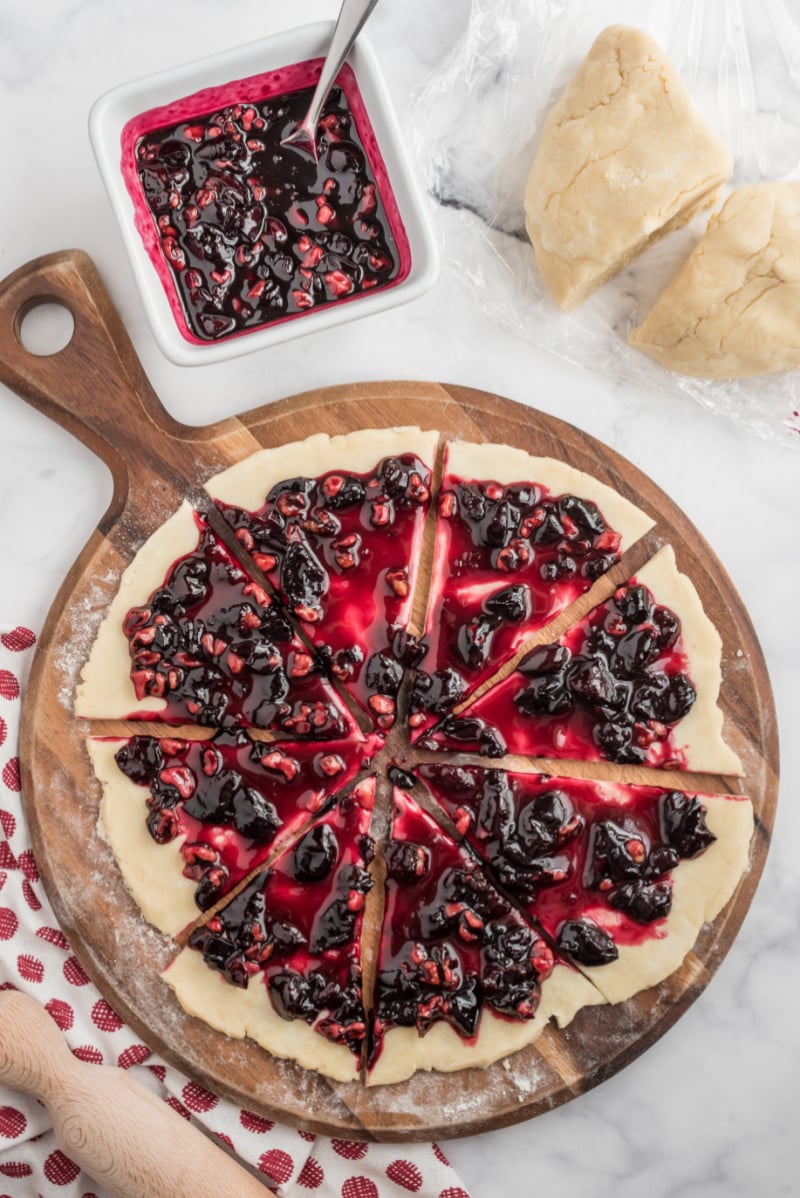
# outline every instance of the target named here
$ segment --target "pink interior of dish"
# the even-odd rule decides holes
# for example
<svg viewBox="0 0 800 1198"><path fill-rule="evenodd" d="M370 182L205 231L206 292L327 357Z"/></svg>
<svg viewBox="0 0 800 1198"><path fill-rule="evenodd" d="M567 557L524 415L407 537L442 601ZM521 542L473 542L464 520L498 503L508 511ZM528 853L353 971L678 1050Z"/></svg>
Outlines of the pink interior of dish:
<svg viewBox="0 0 800 1198"><path fill-rule="evenodd" d="M164 258L154 218L147 205L137 171L135 148L140 138L149 132L196 117L204 116L243 100L258 102L316 85L325 60L318 58L294 64L263 74L244 78L219 86L204 89L161 106L147 110L128 121L121 133L121 169L124 182L133 204L135 226L161 282L177 325L183 337L193 344L208 346L209 342L197 338L188 327L181 300L168 265ZM400 268L395 278L381 287L381 292L395 287L407 277L411 267L411 253L408 238L391 185L387 169L353 71L345 64L335 81L343 90L376 181L399 256ZM272 326L296 319L306 314L298 312L271 321L260 328ZM237 330L221 340L228 340L257 332L259 328ZM362 293L337 300L337 307L366 297Z"/></svg>

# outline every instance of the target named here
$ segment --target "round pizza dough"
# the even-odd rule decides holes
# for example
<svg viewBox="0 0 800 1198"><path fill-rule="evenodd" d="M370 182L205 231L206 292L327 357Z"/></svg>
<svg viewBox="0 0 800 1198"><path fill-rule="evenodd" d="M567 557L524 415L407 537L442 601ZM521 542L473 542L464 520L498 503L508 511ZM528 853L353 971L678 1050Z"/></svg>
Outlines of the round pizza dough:
<svg viewBox="0 0 800 1198"><path fill-rule="evenodd" d="M719 839L704 856L676 868L675 903L663 937L650 943L645 954L622 953L614 971L578 970L560 962L544 983L536 1018L522 1022L500 1019L485 1008L476 1040L467 1043L447 1024L438 1022L424 1038L409 1028L392 1028L368 1084L388 1084L408 1077L417 1069L449 1071L485 1065L529 1045L552 1019L563 1028L583 1006L617 1002L662 979L679 966L703 922L714 918L729 899L746 864L753 812L748 800L708 798L709 824ZM199 951L184 948L163 975L185 1009L228 1035L253 1038L270 1052L342 1082L359 1076L359 1063L349 1050L327 1040L304 1021L279 1018L259 978L240 991L206 966ZM113 759L119 741L99 738L88 742L94 769L104 788L99 827L114 851L127 884L146 918L171 937L197 919L193 884L183 877L179 841L157 846L146 833L141 789L122 775ZM142 604L162 582L172 562L196 547L199 527L187 503L148 539L122 576L119 590L98 632L76 696L76 714L92 718L121 719L137 706L143 713L159 711L164 701L152 698L137 704L129 678L130 660L121 622L130 607ZM319 434L301 442L258 452L207 483L211 497L253 509L260 506L270 488L284 477L340 470L366 472L384 456L414 452L433 468L440 434L400 428L367 430L338 437ZM611 488L564 463L529 455L508 446L455 442L450 446L448 470L461 476L502 482L537 480L555 494L574 491L595 502L621 534L624 550L654 525L652 519ZM687 741L692 768L708 768L704 745L710 738L725 751L727 772L739 773L739 761L721 739L722 716L715 704L721 676L719 639L690 582L676 571L673 551L667 547L639 572L638 578L679 615L709 700L701 705Z"/></svg>

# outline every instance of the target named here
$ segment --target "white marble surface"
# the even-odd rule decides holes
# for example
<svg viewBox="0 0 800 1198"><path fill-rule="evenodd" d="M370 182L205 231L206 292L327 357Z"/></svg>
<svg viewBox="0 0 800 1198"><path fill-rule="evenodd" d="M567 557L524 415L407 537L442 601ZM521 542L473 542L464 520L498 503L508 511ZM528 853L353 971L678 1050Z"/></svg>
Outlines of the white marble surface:
<svg viewBox="0 0 800 1198"><path fill-rule="evenodd" d="M797 1154L800 961L800 804L795 793L800 777L800 643L798 621L800 582L800 457L706 413L685 398L670 398L595 378L481 321L472 296L446 270L429 296L394 312L215 367L186 370L167 363L153 343L90 151L85 123L92 100L116 82L267 33L292 19L260 0L222 6L214 0L141 0L136 6L98 0L39 0L0 7L0 97L4 131L0 188L0 277L41 253L74 246L88 250L99 266L156 390L175 418L201 424L315 385L384 377L439 378L490 389L558 415L601 438L649 474L682 506L715 549L747 604L769 664L781 723L784 783L772 848L761 884L739 937L708 990L671 1032L633 1065L589 1094L531 1123L449 1145L449 1153L475 1198L556 1193L563 1198L696 1198L744 1198L800 1193ZM68 435L0 386L0 620L40 626L61 579L96 524L111 494L106 469ZM468 13L467 0L384 0L371 21L371 35L399 110L407 110L411 88L423 80L460 31ZM333 2L305 0L303 20L334 13Z"/></svg>

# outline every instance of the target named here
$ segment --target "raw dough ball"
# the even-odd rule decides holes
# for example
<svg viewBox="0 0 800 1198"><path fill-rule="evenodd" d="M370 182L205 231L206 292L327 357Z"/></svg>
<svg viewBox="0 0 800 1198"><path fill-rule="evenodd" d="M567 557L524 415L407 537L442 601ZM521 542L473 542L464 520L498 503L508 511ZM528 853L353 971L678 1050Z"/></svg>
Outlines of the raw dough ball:
<svg viewBox="0 0 800 1198"><path fill-rule="evenodd" d="M631 333L630 343L673 371L697 377L723 379L786 371L800 367L800 183L766 183L741 188L731 195L719 213L712 216L706 234L662 294L642 325Z"/></svg>
<svg viewBox="0 0 800 1198"><path fill-rule="evenodd" d="M715 201L718 187L731 174L732 162L728 149L708 127L674 68L654 41L642 31L613 25L599 35L584 61L547 118L528 180L525 198L526 224L542 277L557 303L566 311L572 310L659 236L688 222L698 211Z"/></svg>

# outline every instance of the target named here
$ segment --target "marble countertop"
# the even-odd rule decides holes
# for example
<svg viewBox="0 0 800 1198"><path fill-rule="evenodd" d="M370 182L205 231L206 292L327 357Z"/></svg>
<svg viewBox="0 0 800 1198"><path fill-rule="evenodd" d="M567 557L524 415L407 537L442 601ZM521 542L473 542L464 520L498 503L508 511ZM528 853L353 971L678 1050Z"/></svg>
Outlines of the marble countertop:
<svg viewBox="0 0 800 1198"><path fill-rule="evenodd" d="M359 322L216 366L182 370L165 360L153 341L89 146L86 114L98 95L122 80L270 33L280 22L263 0L221 6L213 0L140 0L135 6L88 0L39 0L37 4L4 6L0 19L0 96L4 118L3 163L0 173L0 277L42 253L79 246L95 258L155 389L172 415L185 422L203 424L307 388L358 380L410 377L436 379L486 388L556 415L600 438L644 470L679 503L717 552L750 612L771 673L782 733L784 781L773 844L760 887L738 938L708 989L671 1031L634 1064L590 1093L532 1122L450 1144L447 1151L475 1198L557 1193L563 1198L696 1198L742 1198L800 1193L797 1160L800 958L800 805L793 794L800 776L800 639L798 635L800 456L706 412L685 397L671 397L594 377L484 321L459 279L447 269L425 298L370 319L369 334ZM69 435L0 386L0 621L41 626L59 584L105 509L112 490L106 468ZM370 33L401 115L414 86L424 80L464 27L468 0L384 0L371 20ZM305 0L303 18L334 15L334 2Z"/></svg>

